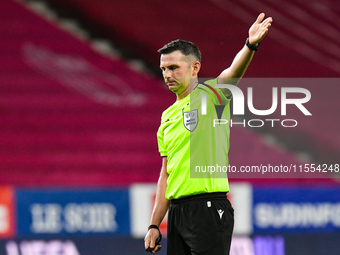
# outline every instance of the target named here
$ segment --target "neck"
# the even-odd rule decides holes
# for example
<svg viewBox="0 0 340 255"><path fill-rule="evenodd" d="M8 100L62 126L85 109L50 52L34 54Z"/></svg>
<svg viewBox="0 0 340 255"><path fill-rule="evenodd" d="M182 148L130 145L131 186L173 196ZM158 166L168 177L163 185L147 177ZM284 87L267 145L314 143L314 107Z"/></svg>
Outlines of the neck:
<svg viewBox="0 0 340 255"><path fill-rule="evenodd" d="M197 85L198 79L199 78L195 77L190 79L191 80L189 85L187 87L181 94L177 94L177 100L180 100L184 98L190 94L192 90L194 90L195 89Z"/></svg>

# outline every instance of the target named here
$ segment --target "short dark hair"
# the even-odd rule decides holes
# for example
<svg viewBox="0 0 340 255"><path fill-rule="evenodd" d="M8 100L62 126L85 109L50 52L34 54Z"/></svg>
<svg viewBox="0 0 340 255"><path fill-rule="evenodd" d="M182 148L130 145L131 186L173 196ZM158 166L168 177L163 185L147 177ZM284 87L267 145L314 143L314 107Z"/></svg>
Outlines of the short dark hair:
<svg viewBox="0 0 340 255"><path fill-rule="evenodd" d="M187 56L192 55L200 62L201 62L201 53L197 46L193 43L189 41L177 39L177 40L172 41L169 43L165 45L160 49L157 51L161 54L169 54L175 51L179 50L183 55Z"/></svg>

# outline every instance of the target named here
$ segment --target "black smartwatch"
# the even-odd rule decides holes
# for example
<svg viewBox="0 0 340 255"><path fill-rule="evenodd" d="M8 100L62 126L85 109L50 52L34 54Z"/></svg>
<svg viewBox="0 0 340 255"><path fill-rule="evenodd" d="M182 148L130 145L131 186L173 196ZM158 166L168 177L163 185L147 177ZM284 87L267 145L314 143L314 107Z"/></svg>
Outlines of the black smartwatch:
<svg viewBox="0 0 340 255"><path fill-rule="evenodd" d="M260 46L260 42L258 43L256 44L258 45L251 45L249 42L249 36L246 40L246 45L249 49L253 51L257 51L259 46Z"/></svg>

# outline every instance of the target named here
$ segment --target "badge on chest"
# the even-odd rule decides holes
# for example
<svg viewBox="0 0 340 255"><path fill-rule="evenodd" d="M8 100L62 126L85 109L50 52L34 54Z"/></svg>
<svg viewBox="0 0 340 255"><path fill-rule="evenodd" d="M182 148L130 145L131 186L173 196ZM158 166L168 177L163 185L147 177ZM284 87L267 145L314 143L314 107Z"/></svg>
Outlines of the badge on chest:
<svg viewBox="0 0 340 255"><path fill-rule="evenodd" d="M192 132L196 127L198 123L198 110L196 109L188 112L183 112L183 123L186 129Z"/></svg>

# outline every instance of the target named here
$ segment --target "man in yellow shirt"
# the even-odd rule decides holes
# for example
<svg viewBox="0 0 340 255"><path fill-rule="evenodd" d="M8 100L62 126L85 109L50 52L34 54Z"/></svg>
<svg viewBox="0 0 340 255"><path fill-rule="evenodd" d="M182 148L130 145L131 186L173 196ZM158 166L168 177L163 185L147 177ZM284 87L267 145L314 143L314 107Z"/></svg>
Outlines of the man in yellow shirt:
<svg viewBox="0 0 340 255"><path fill-rule="evenodd" d="M158 227L169 208L167 247L167 255L224 255L229 253L234 221L233 209L225 194L229 191L228 178L221 178L207 177L206 172L198 178L192 178L192 174L194 165L212 164L216 162L222 166L228 166L229 134L229 127L216 127L212 133L210 128L211 120L216 119L214 105L219 101L224 107L222 114L223 118L230 120L229 105L231 93L228 89L222 89L214 88L216 83L237 85L238 80L242 77L261 41L267 33L272 21L271 17L264 19L265 15L261 13L249 30L249 35L245 45L234 59L230 67L222 71L217 79L203 83L198 82L198 75L201 65L201 53L193 43L182 40L172 41L159 50L161 54L160 65L165 82L171 92L176 93L177 99L175 103L163 112L160 127L157 134L159 149L162 159L162 166L157 188L156 199L147 234L145 238L145 247L148 252L154 253L160 250L161 246L159 242L160 234ZM207 113L204 117L199 109L202 105L200 99L202 95L206 95L207 101ZM195 87L191 85L193 79L197 80Z"/></svg>

